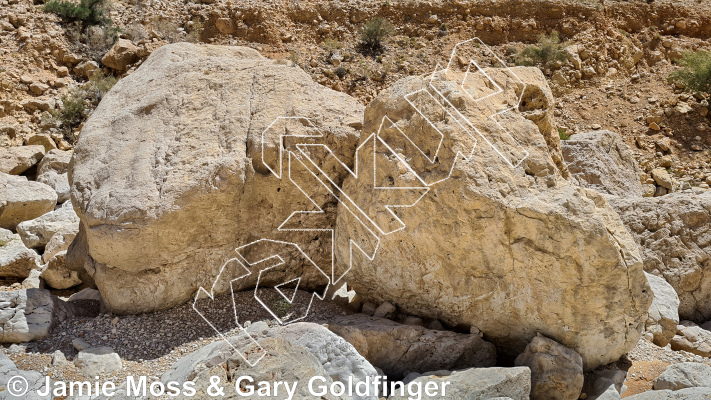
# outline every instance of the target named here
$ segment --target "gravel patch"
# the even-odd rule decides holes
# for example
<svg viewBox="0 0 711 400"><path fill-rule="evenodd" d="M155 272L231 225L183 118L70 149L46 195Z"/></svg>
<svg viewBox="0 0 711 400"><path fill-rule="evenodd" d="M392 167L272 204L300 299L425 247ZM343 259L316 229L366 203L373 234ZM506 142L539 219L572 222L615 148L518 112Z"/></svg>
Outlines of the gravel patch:
<svg viewBox="0 0 711 400"><path fill-rule="evenodd" d="M121 316L104 313L94 318L71 318L57 325L48 338L22 345L5 346L0 350L11 358L20 369L38 371L59 380L72 380L92 378L81 376L72 363L78 353L72 344L73 339L80 338L94 346L109 346L121 357L123 364L122 371L101 377L119 382L129 375L137 376L144 375L156 380L178 359L208 344L221 339L193 308L193 301L175 308L151 313ZM224 336L237 332L232 305L232 297L228 294L216 297L214 301L199 302L197 307ZM278 312L277 316L286 320L297 318L308 307L311 293L298 291L292 307L273 289L260 289L260 298ZM276 319L254 300L254 291L237 292L234 300L238 307L240 320L245 325L258 321L266 321L271 325L277 325ZM308 315L302 321L324 323L334 316L350 314L352 311L336 302L313 299ZM52 366L52 354L57 350L61 351L70 363ZM90 301L83 306L98 307Z"/></svg>

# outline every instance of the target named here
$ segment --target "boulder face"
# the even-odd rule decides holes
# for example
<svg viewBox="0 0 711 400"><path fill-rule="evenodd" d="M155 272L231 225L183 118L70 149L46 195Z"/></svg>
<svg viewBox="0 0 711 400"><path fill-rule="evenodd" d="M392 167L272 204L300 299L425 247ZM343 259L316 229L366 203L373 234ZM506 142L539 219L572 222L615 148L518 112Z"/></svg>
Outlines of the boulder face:
<svg viewBox="0 0 711 400"><path fill-rule="evenodd" d="M681 319L693 320L699 323L711 320L711 243L708 239L711 227L711 192L707 191L696 193L686 191L653 198L634 199L624 198L609 198L610 204L614 207L629 230L640 245L645 271L662 277L675 289L680 301L678 312Z"/></svg>
<svg viewBox="0 0 711 400"><path fill-rule="evenodd" d="M294 120L290 126L271 125L279 116L307 117L325 136L319 139L350 165L362 123L362 107L355 99L316 84L301 69L261 57L255 50L241 47L203 46L180 43L159 48L133 73L116 84L86 122L74 151L70 173L72 203L81 219L89 253L83 265L93 277L110 310L117 313L135 313L168 308L189 300L199 287L211 288L223 264L235 257L235 248L266 238L306 244L300 247L316 264L330 268L330 234L315 232L277 232L277 228L293 211L313 209L314 205L289 179L278 179L261 161L262 134L269 128L264 140L266 162L277 167L281 135L317 131L304 120ZM301 289L325 284L302 264L289 269L288 281L302 275ZM236 290L254 285L257 274L252 274L235 285ZM71 253L86 246L71 246L67 258L68 266L81 265ZM297 264L293 249L280 254L286 263ZM215 286L217 292L229 291L229 284Z"/></svg>
<svg viewBox="0 0 711 400"><path fill-rule="evenodd" d="M643 189L640 179L641 171L629 147L616 133L604 130L572 135L569 140L562 141L562 152L570 173L580 186L591 188L603 193L626 197L642 197Z"/></svg>
<svg viewBox="0 0 711 400"><path fill-rule="evenodd" d="M412 206L393 209L403 225L376 235L363 215L370 215L380 227L395 219L384 209L375 208L391 199L385 191L372 190L373 181L348 177L342 186L363 213L355 214L341 202L336 230L336 259L342 269L349 265L352 242L365 249L378 248L372 260L354 247L348 282L364 300L393 303L407 314L439 319L452 326L475 326L503 352L515 357L538 332L580 353L586 370L617 360L637 344L652 299L637 246L603 196L590 189L579 188L566 181L550 155L548 144L536 125L515 110L498 116L499 127L488 116L500 111L503 107L475 102L460 91L461 74L450 76L441 76L436 83L451 106L461 113L444 113L434 105L428 110L427 100L414 100L411 94L431 84L421 77L404 78L380 94L365 110L364 132L379 132L391 150L363 146L363 159L377 155L376 184L409 187L433 183L421 199ZM481 135L468 131L478 142L469 161L458 161L449 177L442 170L456 153L471 147L461 125L456 123L463 115L473 121ZM500 71L489 71L509 100L522 91L522 86ZM430 131L422 114L436 119L437 132ZM420 151L436 161L434 165L414 150L412 143L420 143ZM412 170L390 162L396 159L407 161ZM501 127L507 130L528 156L503 133ZM523 99L528 104L536 104L535 99ZM438 138L444 136L437 153ZM418 113L411 104L420 104Z"/></svg>

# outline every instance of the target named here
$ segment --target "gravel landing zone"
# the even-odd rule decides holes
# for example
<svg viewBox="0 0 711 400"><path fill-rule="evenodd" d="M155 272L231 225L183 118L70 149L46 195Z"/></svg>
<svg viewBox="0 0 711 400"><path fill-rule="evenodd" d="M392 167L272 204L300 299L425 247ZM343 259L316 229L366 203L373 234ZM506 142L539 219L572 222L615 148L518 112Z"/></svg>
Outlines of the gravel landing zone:
<svg viewBox="0 0 711 400"><path fill-rule="evenodd" d="M50 336L42 340L21 345L3 346L2 351L10 357L20 369L38 371L57 380L83 380L95 378L81 376L71 362L78 353L72 344L73 339L80 338L95 346L107 346L113 348L123 361L122 372L101 376L102 380L123 381L128 375L149 377L149 381L157 380L180 358L210 343L221 339L194 309L192 301L175 308L158 312L135 315L119 316L101 313L97 318L73 318L65 321L54 328ZM200 301L197 307L222 334L236 333L231 295L216 296L214 303ZM267 321L270 325L277 324L276 319L254 300L254 291L246 291L235 294L235 304L239 305L240 319L245 325L258 321ZM294 303L304 305L301 310L296 306L290 306L274 289L260 289L260 296L266 304L270 304L281 319L296 318L295 312L302 311L309 303L310 293L298 291ZM350 314L352 311L336 302L314 299L309 313L302 321L324 323L334 316ZM61 350L70 362L52 366L52 354L57 350Z"/></svg>

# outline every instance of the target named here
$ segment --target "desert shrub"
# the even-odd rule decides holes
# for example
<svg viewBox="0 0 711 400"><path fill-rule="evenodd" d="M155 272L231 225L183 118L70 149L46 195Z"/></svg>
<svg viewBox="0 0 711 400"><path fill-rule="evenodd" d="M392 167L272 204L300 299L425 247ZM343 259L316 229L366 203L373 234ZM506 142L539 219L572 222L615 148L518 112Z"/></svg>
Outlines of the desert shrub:
<svg viewBox="0 0 711 400"><path fill-rule="evenodd" d="M323 49L331 53L332 53L342 48L344 46L338 40L330 38L326 38L322 44Z"/></svg>
<svg viewBox="0 0 711 400"><path fill-rule="evenodd" d="M553 62L566 60L566 55L564 49L568 46L568 42L562 42L557 32L553 31L550 35L543 35L539 37L538 44L534 46L529 46L517 54L515 58L516 65L533 66L538 66L547 67Z"/></svg>
<svg viewBox="0 0 711 400"><path fill-rule="evenodd" d="M78 126L83 120L85 111L87 107L85 103L86 95L85 91L78 88L76 88L67 94L62 96L61 101L62 99L63 106L60 110L56 111L56 117L64 128L72 129Z"/></svg>
<svg viewBox="0 0 711 400"><path fill-rule="evenodd" d="M558 128L559 138L562 140L568 140L570 139L570 135L566 133L566 130L562 128Z"/></svg>
<svg viewBox="0 0 711 400"><path fill-rule="evenodd" d="M96 106L106 93L114 86L118 79L112 75L104 75L102 71L97 71L91 78L87 84L82 87L75 88L61 98L63 104L62 108L54 112L52 116L60 123L63 129L65 139L72 144L76 141L76 135L73 130L79 126Z"/></svg>
<svg viewBox="0 0 711 400"><path fill-rule="evenodd" d="M113 46L116 41L117 41L122 30L110 24L99 27L100 26L91 26L86 29L86 38L85 42L89 45L90 50L95 56L100 57Z"/></svg>
<svg viewBox="0 0 711 400"><path fill-rule="evenodd" d="M274 311L277 316L281 318L286 317L288 313L291 309L293 305L286 300L284 299L279 299L274 303L273 308Z"/></svg>
<svg viewBox="0 0 711 400"><path fill-rule="evenodd" d="M386 19L381 17L377 17L372 19L364 24L361 33L361 41L360 45L362 50L373 53L382 51L383 47L383 42L386 38L394 33L394 29L391 23Z"/></svg>
<svg viewBox="0 0 711 400"><path fill-rule="evenodd" d="M291 50L290 52L289 59L294 65L298 65L299 61L299 55L295 50Z"/></svg>
<svg viewBox="0 0 711 400"><path fill-rule="evenodd" d="M200 42L200 39L204 30L204 25L202 21L196 18L192 20L190 26L188 30L188 34L187 41L194 43Z"/></svg>
<svg viewBox="0 0 711 400"><path fill-rule="evenodd" d="M64 19L71 21L80 21L84 26L99 25L109 25L111 21L105 14L106 0L82 0L78 3L66 0L50 0L45 5L43 11L53 13Z"/></svg>
<svg viewBox="0 0 711 400"><path fill-rule="evenodd" d="M89 82L89 89L94 92L94 98L93 100L98 102L118 81L119 79L112 75L105 75L102 71L97 71L91 78Z"/></svg>
<svg viewBox="0 0 711 400"><path fill-rule="evenodd" d="M669 77L670 81L678 84L688 91L698 92L702 92L711 94L711 52L704 51L686 52L683 56L677 63L683 68L674 72Z"/></svg>
<svg viewBox="0 0 711 400"><path fill-rule="evenodd" d="M344 67L340 66L334 70L334 72L339 78L343 78L347 75L347 71Z"/></svg>

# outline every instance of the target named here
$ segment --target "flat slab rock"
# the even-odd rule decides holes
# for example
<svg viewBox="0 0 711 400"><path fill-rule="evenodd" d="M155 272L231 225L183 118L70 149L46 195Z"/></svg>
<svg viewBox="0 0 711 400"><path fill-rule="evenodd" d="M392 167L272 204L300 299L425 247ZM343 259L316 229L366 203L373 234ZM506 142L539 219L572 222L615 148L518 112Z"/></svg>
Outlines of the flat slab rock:
<svg viewBox="0 0 711 400"><path fill-rule="evenodd" d="M358 352L375 366L383 370L386 375L392 379L400 378L411 372L423 372L436 370L494 366L496 362L496 351L494 345L473 334L462 334L449 331L431 330L420 326L404 325L384 318L372 317L362 314L337 317L328 322L328 329L340 336L353 345Z"/></svg>
<svg viewBox="0 0 711 400"><path fill-rule="evenodd" d="M80 351L74 360L74 364L79 370L81 374L87 377L92 377L104 374L108 374L121 371L122 366L122 362L119 355L110 347L93 347Z"/></svg>
<svg viewBox="0 0 711 400"><path fill-rule="evenodd" d="M511 368L494 367L490 368L474 368L457 371L442 371L430 372L409 382L419 383L423 388L430 382L436 383L439 388L445 382L451 382L447 385L444 398L451 399L484 400L495 398L509 398L513 400L529 400L531 389L531 373L528 367L517 367ZM390 400L405 400L409 398L406 392L403 396L399 392L387 398ZM438 400L443 398L441 394L434 396L429 396L425 393L422 400Z"/></svg>

